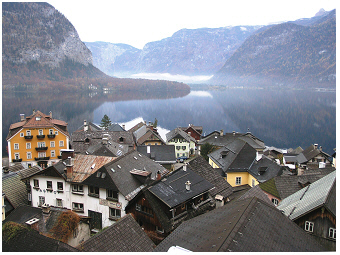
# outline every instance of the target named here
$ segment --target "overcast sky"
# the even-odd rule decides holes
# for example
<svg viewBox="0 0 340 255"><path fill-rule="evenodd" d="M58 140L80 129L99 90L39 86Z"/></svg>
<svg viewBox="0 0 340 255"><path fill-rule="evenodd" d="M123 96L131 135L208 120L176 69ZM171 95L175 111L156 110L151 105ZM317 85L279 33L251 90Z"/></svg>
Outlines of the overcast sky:
<svg viewBox="0 0 340 255"><path fill-rule="evenodd" d="M73 25L77 31L82 41L87 42L102 41L114 43L123 43L128 44L140 49L148 42L155 41L172 36L173 33L183 28L189 29L207 27L212 28L241 25L264 25L277 22L295 20L301 18L309 18L313 16L322 8L328 11L336 8L337 0L220 0L208 0L204 1L198 0L99 0L96 1L72 0L67 1L61 0L51 0L46 2L48 2L64 15Z"/></svg>

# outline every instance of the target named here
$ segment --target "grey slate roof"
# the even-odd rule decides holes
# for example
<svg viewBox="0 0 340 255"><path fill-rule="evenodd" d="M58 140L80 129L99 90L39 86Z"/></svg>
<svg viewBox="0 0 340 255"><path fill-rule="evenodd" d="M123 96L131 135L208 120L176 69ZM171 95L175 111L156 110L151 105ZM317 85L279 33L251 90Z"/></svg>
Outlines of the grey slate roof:
<svg viewBox="0 0 340 255"><path fill-rule="evenodd" d="M211 211L184 222L168 236L155 248L154 252L165 252L172 246L179 246L188 250L196 252L214 252L218 251L223 252L231 251L238 252L297 252L302 251L306 252L313 251L321 251L325 249L311 236L298 226L283 215L280 211L257 198L253 197L242 200L232 201L224 206Z"/></svg>
<svg viewBox="0 0 340 255"><path fill-rule="evenodd" d="M136 170L143 170L151 172L151 178L155 179L158 171L163 175L167 173L167 171L164 167L150 159L146 156L136 151L132 151L116 159L109 163L104 166L118 189L125 197L127 200L131 200L137 193L141 188L143 184L134 177L129 171Z"/></svg>
<svg viewBox="0 0 340 255"><path fill-rule="evenodd" d="M335 196L335 191L336 187L335 183L336 177L336 171L332 172L319 180L300 190L289 196L281 201L277 207L277 209L282 210L287 217L294 220L322 206L324 206L336 217Z"/></svg>
<svg viewBox="0 0 340 255"><path fill-rule="evenodd" d="M226 133L222 135L221 134L220 132L216 131L214 131L200 140L200 141L197 143L201 145L205 143L209 143L216 146L221 147L227 145L237 139L240 139L250 144L253 148L258 149L265 149L265 147L264 142L250 133L251 132L245 133Z"/></svg>
<svg viewBox="0 0 340 255"><path fill-rule="evenodd" d="M71 145L75 152L85 153L89 147L95 144L102 143L103 139L103 138L107 136L109 141L129 146L129 151L133 150L135 145L134 138L132 133L127 131L77 131L72 133L71 140ZM85 143L85 138L89 138L89 143ZM123 138L123 141L120 141L120 138Z"/></svg>
<svg viewBox="0 0 340 255"><path fill-rule="evenodd" d="M164 203L170 208L172 208L196 196L206 192L212 188L213 188L213 185L199 175L194 172L187 167L185 171L182 167L172 172L160 181L148 188L149 191ZM190 190L186 190L186 182L190 180Z"/></svg>
<svg viewBox="0 0 340 255"><path fill-rule="evenodd" d="M176 163L175 149L175 145L152 145L144 146L146 145L142 146L137 146L137 151L147 156L151 159L161 164L169 163L172 164ZM147 153L147 147L150 147L150 153Z"/></svg>
<svg viewBox="0 0 340 255"><path fill-rule="evenodd" d="M185 132L180 128L176 128L172 130L166 134L166 138L167 142L172 139L178 136L179 136L183 138L188 142L193 141L191 142L196 142L196 140Z"/></svg>
<svg viewBox="0 0 340 255"><path fill-rule="evenodd" d="M101 143L99 142L95 144L89 146L86 151L85 154L101 156L103 156L118 157L123 155L127 153L129 149L129 145L117 143L111 140L108 140L106 144Z"/></svg>
<svg viewBox="0 0 340 255"><path fill-rule="evenodd" d="M248 171L252 164L256 158L256 150L252 147L245 141L239 139L235 139L234 141L227 145L209 154L208 157L212 159L224 172L237 172Z"/></svg>
<svg viewBox="0 0 340 255"><path fill-rule="evenodd" d="M96 124L92 122L90 122L86 125L88 126L88 130L91 131L102 131L102 128L100 127ZM79 127L75 132L80 131L84 131L84 125L83 125Z"/></svg>
<svg viewBox="0 0 340 255"><path fill-rule="evenodd" d="M257 181L261 183L262 182L266 181L276 176L277 176L281 175L285 167L283 167L277 164L277 163L266 156L263 155L261 159L258 161L254 161L254 162L250 168L249 171L250 174L255 177Z"/></svg>
<svg viewBox="0 0 340 255"><path fill-rule="evenodd" d="M328 158L331 156L317 148L313 145L310 146L304 150L299 154L297 156L297 158L296 158L299 164L305 163L307 162L321 153L322 154L327 158Z"/></svg>
<svg viewBox="0 0 340 255"><path fill-rule="evenodd" d="M110 126L109 126L107 130L110 131L125 131L119 124L115 123L113 124Z"/></svg>
<svg viewBox="0 0 340 255"><path fill-rule="evenodd" d="M262 190L279 198L279 199L283 199L302 189L304 186L314 182L318 180L328 174L334 171L334 168L324 168L319 170L311 170L305 171L304 175L287 175L277 176L265 182L259 184Z"/></svg>
<svg viewBox="0 0 340 255"><path fill-rule="evenodd" d="M21 181L21 179L17 172L11 172L7 173L3 173L2 176L2 191L10 202L13 207L15 208L19 206L19 205L23 205L28 203L27 192L25 183Z"/></svg>
<svg viewBox="0 0 340 255"><path fill-rule="evenodd" d="M26 168L17 172L21 179L23 180L28 178L43 170L39 165L35 165L37 166L34 166L30 168Z"/></svg>
<svg viewBox="0 0 340 255"><path fill-rule="evenodd" d="M232 190L232 186L218 173L217 173L215 169L211 167L209 163L201 156L197 156L197 157L190 161L189 160L188 166L191 170L198 174L209 182L215 187L208 192L214 197L217 195L221 195L225 198L229 197L233 192Z"/></svg>
<svg viewBox="0 0 340 255"><path fill-rule="evenodd" d="M79 246L79 250L86 252L151 252L155 245L142 229L139 225L130 214L128 214L115 223L98 234L92 237Z"/></svg>
<svg viewBox="0 0 340 255"><path fill-rule="evenodd" d="M264 202L271 206L274 206L272 202L270 201L268 197L258 185L257 185L253 187L237 199L240 200L242 200L243 199L255 197L260 199Z"/></svg>

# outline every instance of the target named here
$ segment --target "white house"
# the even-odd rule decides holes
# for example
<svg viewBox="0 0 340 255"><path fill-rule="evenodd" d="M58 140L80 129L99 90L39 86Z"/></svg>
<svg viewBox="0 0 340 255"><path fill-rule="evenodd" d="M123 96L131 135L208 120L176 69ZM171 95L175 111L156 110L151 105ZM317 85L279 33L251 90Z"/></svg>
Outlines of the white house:
<svg viewBox="0 0 340 255"><path fill-rule="evenodd" d="M196 140L188 134L181 129L177 128L173 130L166 134L167 145L173 145L175 146L175 150L176 158L183 157L185 157L189 158L190 156L191 155L195 153Z"/></svg>

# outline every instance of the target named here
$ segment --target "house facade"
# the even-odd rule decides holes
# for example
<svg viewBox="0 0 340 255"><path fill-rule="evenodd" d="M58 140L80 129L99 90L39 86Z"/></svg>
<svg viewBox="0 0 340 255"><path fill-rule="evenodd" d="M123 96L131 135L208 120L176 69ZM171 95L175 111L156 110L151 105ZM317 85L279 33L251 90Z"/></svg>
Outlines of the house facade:
<svg viewBox="0 0 340 255"><path fill-rule="evenodd" d="M175 154L176 158L184 157L189 158L191 154L192 155L195 154L196 148L196 140L192 137L179 128L177 128L173 130L166 134L167 144L168 145L174 145L175 147Z"/></svg>
<svg viewBox="0 0 340 255"><path fill-rule="evenodd" d="M48 116L39 111L33 111L33 115L26 117L22 114L21 117L21 121L17 123L11 124L8 136L7 137L9 161L11 166L14 162L23 162L26 168L38 165L46 167L59 161L62 149L69 149L69 142L70 136L67 130L67 123L63 121L54 119L52 117L52 111Z"/></svg>

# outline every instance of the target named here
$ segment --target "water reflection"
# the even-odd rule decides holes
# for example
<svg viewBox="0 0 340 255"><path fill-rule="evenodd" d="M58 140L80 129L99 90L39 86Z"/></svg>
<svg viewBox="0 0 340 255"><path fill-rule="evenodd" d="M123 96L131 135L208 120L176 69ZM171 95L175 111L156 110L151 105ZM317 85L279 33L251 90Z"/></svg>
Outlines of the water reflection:
<svg viewBox="0 0 340 255"><path fill-rule="evenodd" d="M203 126L203 132L207 134L213 131L222 129L226 132L247 132L248 128L255 135L264 141L266 145L275 146L285 148L301 146L304 148L313 143L319 143L327 153L332 154L335 147L336 128L335 121L336 105L335 92L319 92L303 90L258 90L231 89L223 91L191 91L190 94L176 97L162 94L151 97L134 95L130 96L117 93L110 95L96 94L91 97L87 95L61 94L45 95L21 93L3 93L3 152L6 145L5 139L8 132L9 125L20 120L19 113L30 115L33 109L38 109L45 113L52 111L54 118L64 120L69 124L68 128L71 133L83 124L84 119L99 123L104 114L108 115L113 123L127 123L135 119L149 121L153 121L157 118L159 126L166 130L171 130L179 126L186 126L190 124Z"/></svg>

